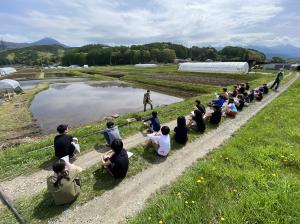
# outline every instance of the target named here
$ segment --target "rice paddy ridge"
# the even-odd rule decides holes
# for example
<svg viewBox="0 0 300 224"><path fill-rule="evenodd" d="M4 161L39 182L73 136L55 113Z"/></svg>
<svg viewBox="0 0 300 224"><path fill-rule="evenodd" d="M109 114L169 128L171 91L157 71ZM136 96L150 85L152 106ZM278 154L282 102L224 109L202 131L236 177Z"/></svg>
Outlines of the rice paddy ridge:
<svg viewBox="0 0 300 224"><path fill-rule="evenodd" d="M15 200L19 198L25 197L29 197L41 191L46 188L46 184L45 180L52 172L51 167L46 167L46 168L30 174L28 175L21 175L11 180L1 182L0 184L3 191L11 200ZM100 152L93 150L82 155L78 157L78 159L73 163L85 169L86 169L98 163L99 159ZM146 136L140 132L125 139L124 140L124 145L127 150L134 147L145 142ZM172 130L176 125L176 119L165 124L163 124L169 126ZM286 78L291 74L285 76Z"/></svg>
<svg viewBox="0 0 300 224"><path fill-rule="evenodd" d="M229 119L224 122L217 128L203 135L200 139L188 144L181 150L176 152L162 163L153 165L144 171L130 178L124 180L119 185L88 202L82 205L77 205L75 208L64 211L60 216L49 221L49 223L90 223L103 223L107 224L116 223L122 223L126 221L126 217L131 216L135 214L142 209L150 196L162 187L171 183L189 167L199 159L204 157L210 152L223 144L227 140L242 126L249 120L286 90L299 78L298 74L290 80L284 86L283 84L278 92L272 92L264 97L263 101L253 104L248 107L233 120Z"/></svg>

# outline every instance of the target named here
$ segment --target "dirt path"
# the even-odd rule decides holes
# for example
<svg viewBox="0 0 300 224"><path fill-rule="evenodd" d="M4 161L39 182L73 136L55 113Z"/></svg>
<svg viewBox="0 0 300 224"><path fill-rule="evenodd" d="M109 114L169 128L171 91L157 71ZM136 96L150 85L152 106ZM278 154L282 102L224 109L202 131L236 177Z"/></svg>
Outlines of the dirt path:
<svg viewBox="0 0 300 224"><path fill-rule="evenodd" d="M12 200L23 197L29 197L46 188L46 183L45 181L48 176L52 174L52 170L41 170L36 172L29 175L22 175L8 181L4 181L0 183L5 194ZM74 163L84 169L86 169L94 165L100 161L99 153L100 152L94 151L96 150L86 153L79 157ZM140 132L123 140L125 149L129 149L132 148L144 142L145 142L146 137ZM177 125L175 120L166 124L172 129Z"/></svg>
<svg viewBox="0 0 300 224"><path fill-rule="evenodd" d="M253 104L246 108L233 120L228 120L223 123L217 128L203 135L201 139L189 144L182 149L176 152L165 161L159 164L152 165L151 167L133 177L127 179L111 190L106 191L104 194L82 205L79 205L72 209L66 211L61 215L55 219L49 221L49 223L101 223L109 224L112 223L125 223L126 217L134 215L141 210L150 196L162 187L169 184L182 174L185 169L214 149L222 145L227 140L243 125L251 118L283 92L299 77L299 73L297 76L292 78L288 83L281 87L278 92L271 92L260 102Z"/></svg>
<svg viewBox="0 0 300 224"><path fill-rule="evenodd" d="M52 174L53 171L44 169L28 175L21 175L13 179L8 181L4 181L0 183L1 186L6 195L12 200L14 200L23 197L29 197L46 188L46 183L45 181L48 176ZM84 169L86 169L94 165L99 162L99 152L95 151L91 151L79 157L75 162L76 165L78 165ZM145 142L145 137L142 133L138 133L134 135L129 137L124 140L124 145L127 150L138 145ZM164 125L168 125L172 130L176 125L176 119Z"/></svg>

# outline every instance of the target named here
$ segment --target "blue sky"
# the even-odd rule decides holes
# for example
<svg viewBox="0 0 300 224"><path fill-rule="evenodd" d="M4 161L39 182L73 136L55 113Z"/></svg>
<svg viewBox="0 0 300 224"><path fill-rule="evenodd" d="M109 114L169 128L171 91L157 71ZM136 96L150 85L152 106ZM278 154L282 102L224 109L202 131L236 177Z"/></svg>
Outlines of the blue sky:
<svg viewBox="0 0 300 224"><path fill-rule="evenodd" d="M79 46L90 43L99 43L115 45L126 45L147 43L157 41L169 41L190 46L212 46L237 45L244 46L251 45L270 46L288 44L300 47L300 1L294 0L202 0L118 0L111 1L103 0L6 0L0 0L0 39L15 42L32 42L45 37L52 37L69 46Z"/></svg>

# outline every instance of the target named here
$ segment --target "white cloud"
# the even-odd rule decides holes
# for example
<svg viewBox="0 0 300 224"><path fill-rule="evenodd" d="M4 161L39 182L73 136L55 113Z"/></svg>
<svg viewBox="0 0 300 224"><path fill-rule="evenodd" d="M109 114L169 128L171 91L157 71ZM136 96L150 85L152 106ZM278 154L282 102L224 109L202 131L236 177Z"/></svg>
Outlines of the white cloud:
<svg viewBox="0 0 300 224"><path fill-rule="evenodd" d="M41 9L34 8L25 10L23 15L6 15L6 18L19 26L25 27L28 31L25 35L28 41L37 39L46 36L51 36L67 44L76 46L89 43L126 44L143 43L153 41L170 41L184 44L189 46L194 45L206 45L221 46L226 44L243 45L264 43L270 45L287 41L297 44L298 39L285 34L281 37L274 38L275 33L271 26L277 27L281 26L272 21L277 21L279 15L285 8L279 0L258 0L254 1L246 0L204 0L154 0L145 2L137 1L135 6L131 1L119 0L112 1L96 0L51 1L47 0L45 8ZM289 27L289 19L284 19L283 23ZM6 36L10 33L6 30ZM15 38L22 36L18 34Z"/></svg>

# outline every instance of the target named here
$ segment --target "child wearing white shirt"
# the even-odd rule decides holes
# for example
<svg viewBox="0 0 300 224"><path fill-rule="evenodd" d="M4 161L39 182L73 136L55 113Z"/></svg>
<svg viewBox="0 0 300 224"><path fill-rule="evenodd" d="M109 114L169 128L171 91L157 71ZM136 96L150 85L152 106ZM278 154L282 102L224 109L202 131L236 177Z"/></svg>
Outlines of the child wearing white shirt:
<svg viewBox="0 0 300 224"><path fill-rule="evenodd" d="M155 147L157 154L160 156L166 157L168 154L171 148L170 139L170 134L169 136L170 130L170 128L166 126L164 126L161 128L161 132L157 133L150 134L146 135L150 138L150 144L153 144Z"/></svg>

